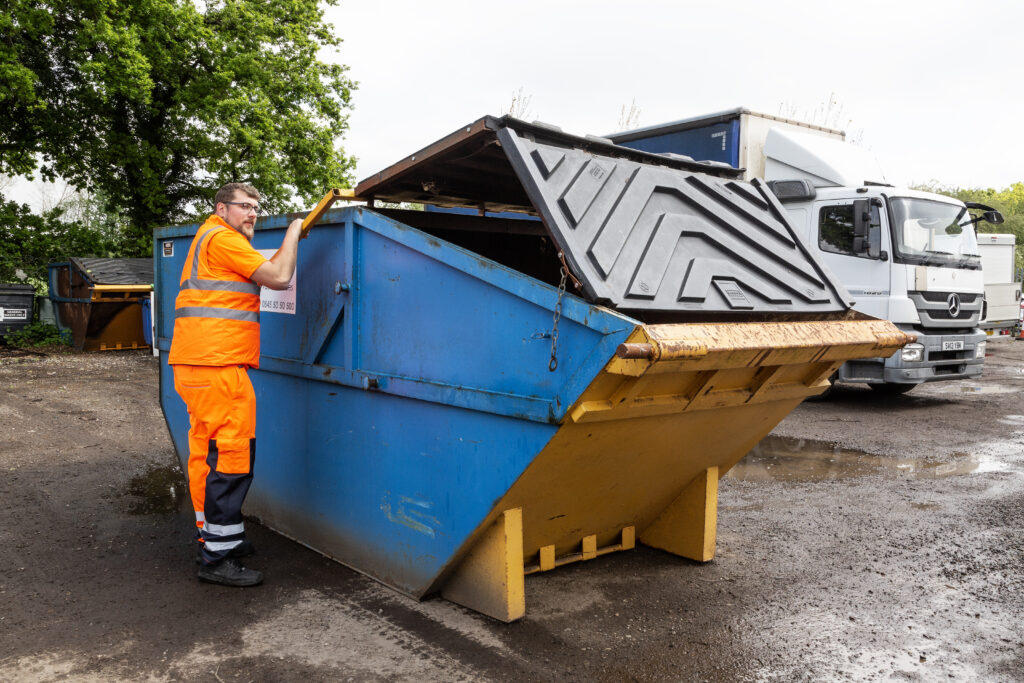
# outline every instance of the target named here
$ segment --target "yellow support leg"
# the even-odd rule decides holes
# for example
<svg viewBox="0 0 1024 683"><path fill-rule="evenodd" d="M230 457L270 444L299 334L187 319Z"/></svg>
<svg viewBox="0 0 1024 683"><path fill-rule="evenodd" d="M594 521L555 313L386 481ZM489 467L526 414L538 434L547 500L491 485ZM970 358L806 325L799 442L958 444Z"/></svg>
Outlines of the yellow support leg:
<svg viewBox="0 0 1024 683"><path fill-rule="evenodd" d="M549 571L554 569L556 565L555 546L553 545L549 545L540 548L539 553L539 571Z"/></svg>
<svg viewBox="0 0 1024 683"><path fill-rule="evenodd" d="M597 548L596 535L590 535L583 538L582 543L582 560L589 560L597 558Z"/></svg>
<svg viewBox="0 0 1024 683"><path fill-rule="evenodd" d="M640 535L640 541L646 545L664 550L677 555L702 562L710 561L714 555L716 541L717 511L718 466L707 469L696 477L656 520Z"/></svg>
<svg viewBox="0 0 1024 683"><path fill-rule="evenodd" d="M441 591L444 598L504 622L511 622L525 615L525 597L523 555L522 509L515 508L505 511L485 533L471 550Z"/></svg>

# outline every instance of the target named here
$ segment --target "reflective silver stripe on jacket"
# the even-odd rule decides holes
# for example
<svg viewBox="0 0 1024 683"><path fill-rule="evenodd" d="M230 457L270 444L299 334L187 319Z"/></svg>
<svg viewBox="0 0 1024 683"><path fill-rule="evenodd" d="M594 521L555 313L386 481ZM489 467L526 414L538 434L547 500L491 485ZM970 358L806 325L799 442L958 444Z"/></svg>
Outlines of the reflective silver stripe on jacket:
<svg viewBox="0 0 1024 683"><path fill-rule="evenodd" d="M209 230L202 235L196 245L193 261L191 277L182 282L180 288L201 291L228 291L259 296L260 288L256 283L211 279L202 279L198 277L199 258L203 244L217 228ZM175 309L175 318L198 317L218 318L254 322L259 323L259 312L242 310L231 308L207 306L192 306Z"/></svg>
<svg viewBox="0 0 1024 683"><path fill-rule="evenodd" d="M229 291L256 295L260 294L260 286L254 283L222 280L200 279L198 275L199 258L203 244L218 228L214 228L209 230L201 236L195 247L191 276L181 284L181 289L188 289L204 291Z"/></svg>
<svg viewBox="0 0 1024 683"><path fill-rule="evenodd" d="M260 287L254 283L249 283L236 281L216 280L190 278L181 283L181 289L187 289L209 291L227 291L257 295L260 293Z"/></svg>
<svg viewBox="0 0 1024 683"><path fill-rule="evenodd" d="M234 309L230 308L210 307L193 306L191 307L184 307L176 309L175 318L200 317L219 318L243 321L259 322L259 312Z"/></svg>

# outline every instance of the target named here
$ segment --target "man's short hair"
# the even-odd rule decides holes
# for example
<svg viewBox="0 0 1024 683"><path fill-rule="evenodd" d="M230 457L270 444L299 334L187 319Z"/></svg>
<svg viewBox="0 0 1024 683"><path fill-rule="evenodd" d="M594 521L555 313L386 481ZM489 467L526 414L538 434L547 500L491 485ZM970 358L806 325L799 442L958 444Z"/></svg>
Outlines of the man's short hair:
<svg viewBox="0 0 1024 683"><path fill-rule="evenodd" d="M215 208L218 203L225 203L233 200L236 191L241 192L258 202L261 198L259 192L251 185L247 183L232 182L224 185L218 190L215 196L214 202Z"/></svg>

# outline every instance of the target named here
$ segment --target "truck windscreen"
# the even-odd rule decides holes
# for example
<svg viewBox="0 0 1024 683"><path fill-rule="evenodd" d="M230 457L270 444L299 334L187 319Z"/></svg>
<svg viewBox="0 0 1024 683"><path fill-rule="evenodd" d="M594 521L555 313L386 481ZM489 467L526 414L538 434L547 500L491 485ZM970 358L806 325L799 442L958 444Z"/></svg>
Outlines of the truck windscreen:
<svg viewBox="0 0 1024 683"><path fill-rule="evenodd" d="M905 260L918 264L974 268L980 267L980 260L975 232L970 221L971 217L963 206L925 199L896 197L890 199L893 221L893 232L898 253Z"/></svg>

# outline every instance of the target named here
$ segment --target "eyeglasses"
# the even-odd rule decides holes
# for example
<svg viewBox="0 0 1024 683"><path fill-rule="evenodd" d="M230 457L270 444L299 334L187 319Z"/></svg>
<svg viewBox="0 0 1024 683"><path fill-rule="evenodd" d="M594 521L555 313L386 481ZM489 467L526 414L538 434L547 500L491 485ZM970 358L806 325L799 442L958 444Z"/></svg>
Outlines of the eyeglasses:
<svg viewBox="0 0 1024 683"><path fill-rule="evenodd" d="M254 212L258 215L261 213L261 208L259 204L254 204L247 202L228 201L224 204L231 205L235 205L241 207L245 213Z"/></svg>

